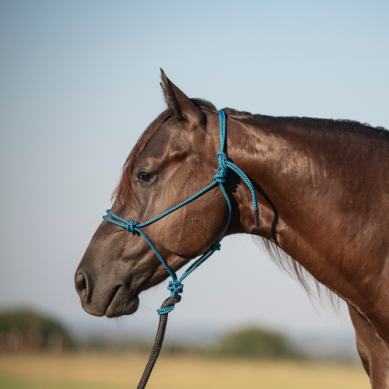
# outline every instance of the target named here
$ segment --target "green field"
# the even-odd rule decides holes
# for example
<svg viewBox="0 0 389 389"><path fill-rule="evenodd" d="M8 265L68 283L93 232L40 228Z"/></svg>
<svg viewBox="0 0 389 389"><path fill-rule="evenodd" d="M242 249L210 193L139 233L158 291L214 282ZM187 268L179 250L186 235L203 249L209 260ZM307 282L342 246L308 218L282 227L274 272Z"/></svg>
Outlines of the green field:
<svg viewBox="0 0 389 389"><path fill-rule="evenodd" d="M370 389L369 380L360 366L340 365L323 365L293 362L273 362L209 359L178 356L162 356L158 361L148 385L149 389L208 389L221 388L299 389L325 388L336 389ZM147 360L147 355L128 355L80 354L56 356L48 355L13 355L0 355L0 389L135 389Z"/></svg>

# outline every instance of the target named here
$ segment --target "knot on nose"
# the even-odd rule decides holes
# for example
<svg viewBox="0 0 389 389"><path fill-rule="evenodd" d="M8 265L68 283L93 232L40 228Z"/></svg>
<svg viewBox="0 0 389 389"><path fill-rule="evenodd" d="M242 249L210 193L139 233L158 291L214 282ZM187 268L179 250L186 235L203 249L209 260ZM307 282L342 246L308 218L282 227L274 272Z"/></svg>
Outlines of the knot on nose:
<svg viewBox="0 0 389 389"><path fill-rule="evenodd" d="M211 250L214 251L220 251L221 249L221 244L218 242L215 243L211 245Z"/></svg>
<svg viewBox="0 0 389 389"><path fill-rule="evenodd" d="M183 284L181 283L177 280L173 281L170 281L168 286L167 289L171 291L172 296L174 295L178 295L179 293L183 293Z"/></svg>
<svg viewBox="0 0 389 389"><path fill-rule="evenodd" d="M225 182L225 178L227 174L227 155L223 152L219 152L217 153L218 163L218 171L214 177L213 176L213 181L219 183L223 183Z"/></svg>
<svg viewBox="0 0 389 389"><path fill-rule="evenodd" d="M126 229L127 231L133 233L133 234L135 233L137 228L139 224L139 223L136 222L132 220L127 224Z"/></svg>

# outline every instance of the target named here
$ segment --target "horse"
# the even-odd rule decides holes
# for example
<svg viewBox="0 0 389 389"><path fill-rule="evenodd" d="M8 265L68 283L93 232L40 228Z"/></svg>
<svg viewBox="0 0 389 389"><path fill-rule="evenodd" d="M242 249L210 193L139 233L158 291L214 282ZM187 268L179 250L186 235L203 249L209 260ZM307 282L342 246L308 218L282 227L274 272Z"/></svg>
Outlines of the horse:
<svg viewBox="0 0 389 389"><path fill-rule="evenodd" d="M231 221L224 235L249 234L262 239L271 255L277 254L281 266L294 272L303 285L308 288L305 276L309 274L317 283L346 302L355 331L358 352L373 389L389 388L389 238L386 234L389 221L389 132L382 127L374 128L356 121L290 117L273 117L225 108L227 128L226 149L230 160L247 174L257 194L259 219L253 218L252 197L249 189L234 171L228 171L224 185L231 204ZM147 127L124 163L121 179L113 194L112 212L125 220L148 221L207 186L218 169L216 156L219 146L219 117L215 106L207 100L188 98L161 70L162 88L168 108ZM139 308L139 294L165 280L169 275L148 242L105 220L95 233L76 271L75 286L84 310L92 315L114 317L133 314ZM174 273L195 258L207 252L220 236L229 217L228 207L221 190L211 189L195 200L146 228L147 235Z"/></svg>

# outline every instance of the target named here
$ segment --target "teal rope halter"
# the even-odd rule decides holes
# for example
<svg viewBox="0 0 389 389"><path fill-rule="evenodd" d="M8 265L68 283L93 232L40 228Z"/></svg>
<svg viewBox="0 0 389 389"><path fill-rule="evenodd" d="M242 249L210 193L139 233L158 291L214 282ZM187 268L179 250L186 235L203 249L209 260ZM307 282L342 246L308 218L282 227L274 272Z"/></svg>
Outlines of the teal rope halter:
<svg viewBox="0 0 389 389"><path fill-rule="evenodd" d="M121 227L134 234L137 233L143 236L172 278L167 288L171 293L171 297L176 296L184 291L182 281L210 257L216 251L220 250L221 246L220 243L229 225L232 212L231 204L228 196L223 184L225 181L228 169L232 170L241 177L241 178L251 191L253 205L255 216L255 227L258 227L259 221L257 197L253 185L245 173L237 166L228 160L225 150L226 136L226 122L224 110L219 110L220 130L220 152L217 153L218 163L218 171L213 178L213 182L197 193L179 204L156 217L146 222L140 224L132 220L128 221L118 216L107 210L107 214L112 218L103 215L103 219L109 222ZM184 272L182 276L178 279L176 274L170 268L167 263L158 251L148 236L141 229L159 220L201 196L216 185L220 185L219 186L226 200L228 208L228 220L222 233L214 244L212 244L209 250L198 259ZM170 312L174 309L175 303L165 308L157 309L158 315L163 315Z"/></svg>
<svg viewBox="0 0 389 389"><path fill-rule="evenodd" d="M172 311L177 303L181 300L180 293L183 293L183 286L182 281L212 255L216 251L220 250L221 246L221 241L227 229L230 222L232 211L230 200L223 185L225 181L228 169L230 169L240 176L251 192L255 218L254 219L255 227L259 227L259 219L257 197L253 185L245 173L237 166L228 160L225 150L226 136L226 122L224 110L219 110L220 130L220 152L217 153L218 163L218 171L213 178L213 182L197 193L179 204L156 217L144 223L140 224L132 220L128 221L118 216L107 210L107 216L103 216L103 219L118 226L123 228L132 233L142 235L168 272L172 278L167 288L170 292L170 297L165 300L160 309L157 310L160 319L156 337L149 359L137 389L144 389L146 386L162 346L167 323L168 313ZM147 235L141 229L157 221L194 200L202 195L218 184L226 200L228 208L228 220L222 233L217 240L213 243L208 251L199 258L184 272L182 276L178 279L176 274L170 268Z"/></svg>

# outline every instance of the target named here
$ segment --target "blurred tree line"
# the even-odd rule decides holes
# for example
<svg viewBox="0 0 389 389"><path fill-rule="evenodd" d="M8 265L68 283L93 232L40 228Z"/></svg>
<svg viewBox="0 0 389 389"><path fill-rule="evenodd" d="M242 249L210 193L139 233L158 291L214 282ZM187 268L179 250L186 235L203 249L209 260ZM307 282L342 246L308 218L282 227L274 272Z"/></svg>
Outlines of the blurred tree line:
<svg viewBox="0 0 389 389"><path fill-rule="evenodd" d="M75 339L58 320L31 310L20 310L18 311L6 311L0 312L0 351L16 352L39 351L59 352L73 350L90 350L106 352L127 352L146 353L150 352L151 343L133 339L121 339L116 337L98 336L82 339ZM165 344L162 350L162 354L194 354L199 356L253 358L271 359L300 358L302 357L292 346L285 335L256 327L251 327L230 332L223 337L215 344L205 347L182 345L175 343Z"/></svg>
<svg viewBox="0 0 389 389"><path fill-rule="evenodd" d="M61 352L65 349L70 349L74 348L75 344L71 335L60 322L54 319L31 310L9 310L0 312L0 351L31 351L46 350L56 352Z"/></svg>
<svg viewBox="0 0 389 389"><path fill-rule="evenodd" d="M228 356L250 358L276 359L295 358L300 358L301 356L293 347L288 340L286 336L281 333L271 331L256 327L250 327L232 332L223 337L218 348L218 352L224 356Z"/></svg>

